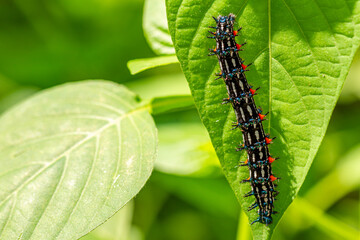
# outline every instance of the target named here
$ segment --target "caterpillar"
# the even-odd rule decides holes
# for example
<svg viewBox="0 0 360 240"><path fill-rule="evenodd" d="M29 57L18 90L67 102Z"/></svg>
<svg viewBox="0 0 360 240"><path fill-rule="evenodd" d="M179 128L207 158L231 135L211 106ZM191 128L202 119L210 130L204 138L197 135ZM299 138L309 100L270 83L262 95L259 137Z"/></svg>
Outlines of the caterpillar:
<svg viewBox="0 0 360 240"><path fill-rule="evenodd" d="M240 182L249 182L251 186L251 191L244 195L244 197L255 196L255 203L248 207L248 211L258 207L258 218L251 223L259 222L267 225L273 223L272 214L278 213L274 210L274 204L275 198L278 193L275 189L277 185L273 182L278 179L273 175L271 164L278 158L273 158L269 153L268 145L275 139L264 133L262 122L269 113L262 114L262 110L256 107L253 96L257 94L257 89L252 88L247 81L245 74L251 64L245 66L243 61L239 56L239 52L246 43L240 44L236 43L235 38L241 29L234 30L235 14L231 14L224 16L213 17L216 22L216 26L209 27L215 29L208 32L212 35L208 37L216 40L216 48L210 50L209 56L216 55L219 63L221 72L215 75L224 80L228 93L228 97L223 99L223 104L231 103L235 113L237 122L234 122L233 129L240 129L242 133L243 143L237 151L245 150L248 157L246 161L240 162L239 166L248 166L250 177Z"/></svg>

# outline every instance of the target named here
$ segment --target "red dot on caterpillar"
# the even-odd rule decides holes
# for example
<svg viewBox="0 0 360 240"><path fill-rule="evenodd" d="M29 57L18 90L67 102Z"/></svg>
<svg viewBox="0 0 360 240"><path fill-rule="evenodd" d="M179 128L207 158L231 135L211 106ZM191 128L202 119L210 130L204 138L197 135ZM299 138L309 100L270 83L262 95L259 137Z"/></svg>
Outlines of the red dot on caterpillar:
<svg viewBox="0 0 360 240"><path fill-rule="evenodd" d="M251 95L255 95L255 92L260 88L254 89L250 88L249 91L253 94Z"/></svg>
<svg viewBox="0 0 360 240"><path fill-rule="evenodd" d="M237 36L238 32L242 29L242 27L237 30L234 30L233 33L234 36Z"/></svg>
<svg viewBox="0 0 360 240"><path fill-rule="evenodd" d="M278 179L280 179L276 177L272 175L271 174L270 179L272 182Z"/></svg>
<svg viewBox="0 0 360 240"><path fill-rule="evenodd" d="M241 66L243 70L244 70L250 66L253 64L251 63L247 65L243 65L245 64L241 63Z"/></svg>
<svg viewBox="0 0 360 240"><path fill-rule="evenodd" d="M270 144L272 141L272 139L266 137L265 140L267 144Z"/></svg>
<svg viewBox="0 0 360 240"><path fill-rule="evenodd" d="M263 120L265 120L263 119L267 116L265 115L260 113L258 114L260 119Z"/></svg>
<svg viewBox="0 0 360 240"><path fill-rule="evenodd" d="M268 160L270 164L274 162L276 159L277 158L274 158L270 156L269 155Z"/></svg>
<svg viewBox="0 0 360 240"><path fill-rule="evenodd" d="M277 137L270 138L269 134L268 136L267 134L265 138L266 144L268 144L272 143L272 141Z"/></svg>
<svg viewBox="0 0 360 240"><path fill-rule="evenodd" d="M247 43L245 42L242 44L236 44L236 49L239 50L241 50L239 49Z"/></svg>

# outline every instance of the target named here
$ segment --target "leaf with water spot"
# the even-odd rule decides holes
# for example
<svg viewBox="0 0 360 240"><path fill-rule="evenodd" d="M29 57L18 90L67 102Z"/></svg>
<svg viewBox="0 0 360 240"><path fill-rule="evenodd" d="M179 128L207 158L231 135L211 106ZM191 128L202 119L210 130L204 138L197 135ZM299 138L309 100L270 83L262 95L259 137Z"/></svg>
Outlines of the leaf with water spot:
<svg viewBox="0 0 360 240"><path fill-rule="evenodd" d="M134 94L121 85L105 81L86 81L63 85L43 91L5 113L0 119L0 239L77 239L90 231L110 217L138 193L150 176L156 155L157 137L156 128L148 110Z"/></svg>

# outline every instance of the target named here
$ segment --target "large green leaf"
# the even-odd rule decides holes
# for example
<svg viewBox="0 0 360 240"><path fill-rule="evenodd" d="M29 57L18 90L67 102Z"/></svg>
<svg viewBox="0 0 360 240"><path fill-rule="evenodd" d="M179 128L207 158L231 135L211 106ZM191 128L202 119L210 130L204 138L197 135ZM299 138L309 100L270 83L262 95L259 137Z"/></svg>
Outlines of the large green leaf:
<svg viewBox="0 0 360 240"><path fill-rule="evenodd" d="M207 58L208 49L215 45L215 41L206 38L208 27L216 24L211 17L233 13L237 14L237 20L243 28L237 40L241 43L245 41L248 43L241 55L246 61L255 63L247 74L248 81L255 86L262 86L255 100L257 104L270 113L264 125L265 131L278 138L270 148L272 155L282 158L273 164L273 173L282 178L278 187L280 194L275 204L275 210L279 212L274 218L274 223L268 226L257 224L252 225L253 234L256 239L269 239L281 216L294 198L302 184L326 130L333 109L335 105L355 52L359 45L360 17L360 1L340 0L271 0L267 1L223 0L167 0L167 11L170 30L175 46L176 52L188 81L202 120L208 130L226 176L244 209L253 202L254 198L242 198L243 194L251 189L248 183L240 185L240 181L248 176L248 169L236 167L241 159L245 159L245 154L234 151L242 139L240 131L231 131L231 123L236 118L230 105L221 105L221 99L226 96L226 89L222 80L215 80L214 73L220 72L216 58ZM254 220L257 216L256 211L248 213L250 220Z"/></svg>
<svg viewBox="0 0 360 240"><path fill-rule="evenodd" d="M90 231L110 217L138 193L147 180L151 173L156 155L157 132L153 121L148 111L134 94L121 85L105 81L86 81L82 82L67 84L44 91L8 111L0 119L0 239L77 239Z"/></svg>

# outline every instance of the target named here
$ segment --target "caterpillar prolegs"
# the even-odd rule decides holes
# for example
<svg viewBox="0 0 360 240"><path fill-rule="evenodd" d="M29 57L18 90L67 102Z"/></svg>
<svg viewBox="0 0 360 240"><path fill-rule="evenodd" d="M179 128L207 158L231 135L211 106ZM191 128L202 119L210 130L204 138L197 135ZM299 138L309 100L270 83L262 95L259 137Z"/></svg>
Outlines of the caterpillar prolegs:
<svg viewBox="0 0 360 240"><path fill-rule="evenodd" d="M209 27L215 30L208 32L212 35L208 37L216 40L216 49L210 49L210 55L217 55L221 71L217 76L223 79L226 85L228 94L228 98L223 99L223 104L227 103L231 103L236 116L237 122L233 124L234 129L238 128L242 131L244 144L236 150L246 150L248 158L245 162L241 162L240 166L248 166L250 175L248 179L241 182L249 182L252 190L243 197L254 196L256 201L247 209L250 211L258 206L259 217L251 223L259 222L267 225L272 223L272 214L275 214L274 207L275 196L279 193L275 189L276 184L272 183L277 179L272 173L271 163L276 159L270 156L268 146L274 138L270 138L264 131L262 121L264 121L267 114L262 114L262 111L256 107L253 96L257 94L257 89L252 88L248 83L245 74L249 65L244 65L244 61L239 56L238 52L243 50L241 48L244 44L237 44L235 38L241 29L234 30L235 15L231 14L226 16L213 17L216 22L216 27Z"/></svg>

